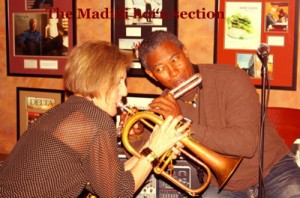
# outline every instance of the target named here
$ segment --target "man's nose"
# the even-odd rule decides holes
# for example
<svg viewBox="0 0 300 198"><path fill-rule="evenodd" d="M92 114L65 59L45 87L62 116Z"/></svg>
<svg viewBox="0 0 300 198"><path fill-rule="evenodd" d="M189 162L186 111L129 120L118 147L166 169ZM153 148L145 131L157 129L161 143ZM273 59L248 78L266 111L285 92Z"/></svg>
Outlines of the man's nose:
<svg viewBox="0 0 300 198"><path fill-rule="evenodd" d="M179 74L179 70L176 66L172 66L170 63L169 68L170 76L173 76L171 77L176 76Z"/></svg>

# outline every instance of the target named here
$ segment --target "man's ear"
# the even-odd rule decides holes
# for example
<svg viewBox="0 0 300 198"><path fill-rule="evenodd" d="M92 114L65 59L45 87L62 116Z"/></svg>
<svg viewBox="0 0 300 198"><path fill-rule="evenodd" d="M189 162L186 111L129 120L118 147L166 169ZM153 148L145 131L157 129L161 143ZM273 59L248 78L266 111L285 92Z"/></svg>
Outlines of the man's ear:
<svg viewBox="0 0 300 198"><path fill-rule="evenodd" d="M158 81L151 71L149 69L145 69L146 74L150 76L150 77L156 81Z"/></svg>

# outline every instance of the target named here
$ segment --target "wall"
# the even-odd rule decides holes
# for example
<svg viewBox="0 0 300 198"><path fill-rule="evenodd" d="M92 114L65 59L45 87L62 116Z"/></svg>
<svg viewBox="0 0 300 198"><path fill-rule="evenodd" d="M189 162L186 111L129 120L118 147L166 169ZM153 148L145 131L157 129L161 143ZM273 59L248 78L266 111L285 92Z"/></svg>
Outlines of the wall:
<svg viewBox="0 0 300 198"><path fill-rule="evenodd" d="M9 153L17 141L16 134L16 87L20 86L25 87L47 88L54 89L62 89L62 80L54 78L41 78L17 77L7 76L6 55L6 21L1 19L0 24L0 112L0 153ZM213 63L214 25L214 20L195 20L180 19L178 23L178 35L188 49L191 60L195 63ZM92 39L98 39L110 41L111 33L111 29L110 20L104 19L81 19L77 21L77 43ZM300 109L300 89L296 91L290 91L272 90L271 93L269 106L275 106L296 108ZM158 94L162 91L145 78L128 78L128 90L132 93L149 93ZM178 0L178 9L181 11L191 11L197 8L204 8L208 11L213 11L215 6L214 1L204 0L195 0L191 1L183 0ZM110 0L77 0L77 7L84 8L92 8L96 10L101 10L110 6ZM0 1L0 18L5 19L5 1ZM298 70L297 75L297 87L300 87L300 57L297 63ZM300 54L300 50L298 45L298 58ZM259 94L261 90L257 90Z"/></svg>

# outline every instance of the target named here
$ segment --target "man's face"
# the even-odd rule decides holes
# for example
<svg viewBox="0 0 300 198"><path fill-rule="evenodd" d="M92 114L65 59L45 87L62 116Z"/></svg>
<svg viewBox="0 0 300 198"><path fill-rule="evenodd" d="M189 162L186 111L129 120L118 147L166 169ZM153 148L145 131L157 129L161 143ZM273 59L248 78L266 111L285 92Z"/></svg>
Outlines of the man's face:
<svg viewBox="0 0 300 198"><path fill-rule="evenodd" d="M189 60L185 46L182 50L176 45L170 41L165 41L152 52L147 55L146 58L149 69L145 71L149 76L155 80L160 82L164 86L167 88L172 89L177 86L182 82L185 81L193 75L193 69L192 65Z"/></svg>
<svg viewBox="0 0 300 198"><path fill-rule="evenodd" d="M271 8L270 12L273 16L276 12L276 9L275 8Z"/></svg>
<svg viewBox="0 0 300 198"><path fill-rule="evenodd" d="M36 21L34 20L33 19L30 23L30 27L31 31L37 30L36 29Z"/></svg>

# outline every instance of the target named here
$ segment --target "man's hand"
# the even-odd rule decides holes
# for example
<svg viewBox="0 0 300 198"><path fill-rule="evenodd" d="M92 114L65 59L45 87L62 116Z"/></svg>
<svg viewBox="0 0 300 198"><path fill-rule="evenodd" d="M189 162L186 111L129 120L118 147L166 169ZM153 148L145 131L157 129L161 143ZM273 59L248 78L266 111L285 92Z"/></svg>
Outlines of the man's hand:
<svg viewBox="0 0 300 198"><path fill-rule="evenodd" d="M181 115L181 111L179 106L173 95L168 93L167 95L163 96L161 96L155 99L149 104L150 110L164 117L164 119L169 116L177 117L177 116Z"/></svg>
<svg viewBox="0 0 300 198"><path fill-rule="evenodd" d="M132 128L129 133L129 136L137 135L143 133L144 129L144 125L140 122L137 122ZM127 121L132 115L131 116L128 112L124 111L123 111L120 116L119 128L123 128L125 125ZM138 111L139 110L135 107L133 107L130 109L134 112L132 113L137 113Z"/></svg>

